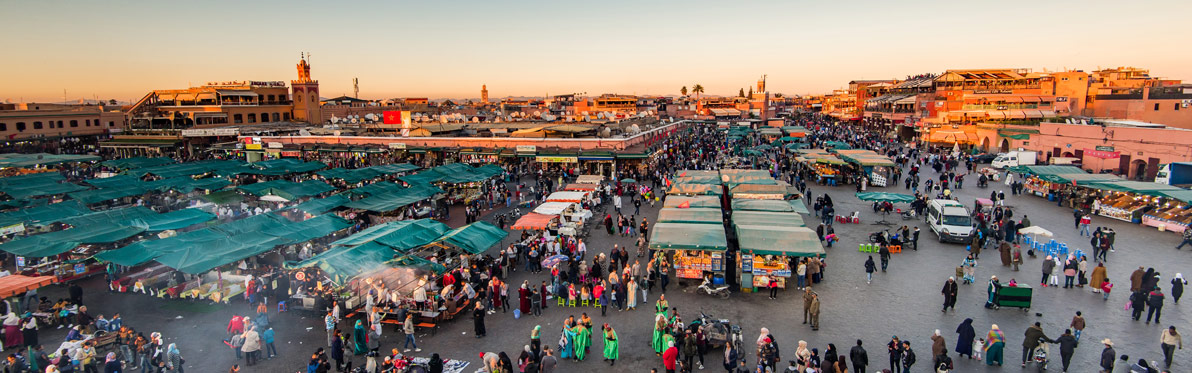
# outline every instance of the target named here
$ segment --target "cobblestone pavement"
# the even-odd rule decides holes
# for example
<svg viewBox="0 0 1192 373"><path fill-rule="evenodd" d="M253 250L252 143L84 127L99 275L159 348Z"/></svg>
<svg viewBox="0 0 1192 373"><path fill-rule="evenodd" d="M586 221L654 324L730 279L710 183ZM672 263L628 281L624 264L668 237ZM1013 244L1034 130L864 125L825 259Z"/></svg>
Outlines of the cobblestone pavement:
<svg viewBox="0 0 1192 373"><path fill-rule="evenodd" d="M1118 353L1161 361L1158 339L1162 328L1172 324L1189 331L1186 305L1166 304L1162 326L1131 321L1122 306L1126 303L1129 273L1139 266L1153 267L1161 273L1165 293L1175 272L1192 272L1192 252L1174 250L1178 235L1103 217L1094 217L1094 226L1108 226L1118 232L1116 252L1109 254L1109 277L1118 286L1107 302L1087 289L1036 288L1030 312L1014 309L989 310L982 307L986 295L984 282L992 275L1037 286L1041 259L1027 259L1020 273L1001 266L995 252L983 255L977 270L978 284L961 285L957 311L940 312L942 284L966 255L964 245L939 243L921 221L904 221L891 214L893 223L923 226L920 249L894 255L887 273L876 272L873 284L866 284L862 262L866 256L855 248L871 233L885 227L871 224L875 219L869 204L853 198L854 186L830 187L812 185L812 194L829 193L836 202L838 213L861 211L862 224L836 224L841 241L829 250L825 280L814 288L822 298L821 330L814 331L802 324L799 294L793 290L782 291L776 301L763 294L734 293L728 301L689 293L675 283L667 291L668 300L688 322L701 311L742 325L751 363L759 328L768 327L779 341L784 359L791 357L799 339L822 351L832 342L845 355L858 338L865 341L873 371L888 367L882 348L893 334L911 342L920 359L915 371L929 371L931 331L939 329L953 352L956 338L955 328L964 318L972 317L979 336L986 333L991 323L999 324L1006 334L1005 367L997 369L975 361L957 360L957 372L1018 370L1023 332L1032 322L1041 322L1048 337L1058 338L1076 311L1084 312L1088 325L1072 363L1071 372L1095 372L1103 337L1115 340ZM472 322L467 317L444 323L435 336L419 336L420 357L437 351L444 357L470 360L469 373L480 367L478 351L505 351L515 360L535 325L542 325L544 345L557 345L562 319L586 311L597 325L608 323L618 330L621 358L614 369L641 372L663 366L649 347L652 329L650 306L657 296L655 291L637 311L610 310L604 317L597 308L560 308L552 302L541 317L527 316L515 320L511 312L487 316L488 337L477 339L472 334ZM162 331L168 343L176 341L187 360L187 372L224 372L234 361L235 355L221 342L227 320L234 313L247 314L252 311L242 300L227 306L210 307L185 301L161 300L137 294L107 294L99 278L85 283L87 304L98 314L123 313L125 323L145 332ZM272 316L280 358L266 361L243 371L281 372L304 371L307 358L326 341L320 316L291 312ZM1036 196L1006 196L1017 218L1027 214L1033 223L1054 231L1056 239L1075 247L1087 248L1088 241L1071 228L1071 212ZM560 370L568 372L613 371L601 358L602 344L598 337L586 362L560 361ZM607 235L597 227L588 242L590 252L606 252L615 244L632 246L632 238ZM959 200L970 206L974 197L987 197L990 190L1009 190L1003 184L991 184L990 189L967 188L958 191ZM385 328L381 350L399 347L403 338L395 327ZM548 278L548 273L530 274L518 270L509 281L516 285L527 279L536 284ZM721 370L722 350L716 349L705 355L706 369ZM41 339L48 347L57 345L66 329L43 331ZM1188 353L1178 349L1174 371L1192 371ZM41 292L52 298L65 297L65 289L57 285ZM644 206L640 213L653 221L658 209ZM1058 371L1058 349L1053 349L1053 371ZM901 186L871 190L905 192ZM339 326L346 331L351 325L346 321ZM363 364L363 357L354 358L355 365Z"/></svg>

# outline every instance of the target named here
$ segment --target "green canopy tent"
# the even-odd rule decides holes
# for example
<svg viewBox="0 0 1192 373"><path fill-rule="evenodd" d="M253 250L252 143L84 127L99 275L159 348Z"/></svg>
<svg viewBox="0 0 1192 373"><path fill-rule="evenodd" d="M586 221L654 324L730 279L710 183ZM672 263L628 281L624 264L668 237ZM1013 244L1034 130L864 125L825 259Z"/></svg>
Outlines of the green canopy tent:
<svg viewBox="0 0 1192 373"><path fill-rule="evenodd" d="M341 206L351 201L347 196L341 194L337 194L322 198L315 198L295 206L292 208L311 214L321 214Z"/></svg>
<svg viewBox="0 0 1192 373"><path fill-rule="evenodd" d="M77 201L69 200L63 202L27 208L10 212L0 213L0 226L7 226L20 223L28 225L42 226L49 225L67 218L86 214L92 212L84 205Z"/></svg>
<svg viewBox="0 0 1192 373"><path fill-rule="evenodd" d="M708 224L723 224L723 215L721 210L717 208L664 208L659 211L658 216L655 221L657 223L685 223Z"/></svg>
<svg viewBox="0 0 1192 373"><path fill-rule="evenodd" d="M427 278L447 272L446 268L441 265L416 256L400 256L393 248L373 242L358 246L334 248L319 254L305 261L294 264L287 264L286 268L303 268L315 266L321 269L332 282L338 285L343 285L358 277L375 273L382 270L403 268L419 272L413 274L412 278Z"/></svg>
<svg viewBox="0 0 1192 373"><path fill-rule="evenodd" d="M166 230L175 230L185 228L193 225L205 223L214 220L216 216L196 208L187 208L171 212L159 214L155 214L148 217L131 220L129 224L133 226L144 226L148 232L154 232Z"/></svg>
<svg viewBox="0 0 1192 373"><path fill-rule="evenodd" d="M734 199L758 199L781 200L790 194L787 185L771 184L741 184L731 187L729 194Z"/></svg>
<svg viewBox="0 0 1192 373"><path fill-rule="evenodd" d="M466 252L472 254L478 254L487 250L491 247L497 244L507 236L508 232L490 223L483 221L478 221L446 232L443 236L433 242L432 244L449 244Z"/></svg>
<svg viewBox="0 0 1192 373"><path fill-rule="evenodd" d="M735 214L736 211L759 211L782 212L794 212L794 209L791 204L786 201L780 200L764 200L742 199L732 199L731 206Z"/></svg>
<svg viewBox="0 0 1192 373"><path fill-rule="evenodd" d="M176 163L174 159L167 157L156 157L152 158L144 157L132 157L130 158L116 159L100 162L100 164L106 166L122 170L150 167Z"/></svg>
<svg viewBox="0 0 1192 373"><path fill-rule="evenodd" d="M408 188L403 188L387 192L382 192L353 202L345 203L345 207L360 209L376 212L386 212L434 197L436 194L443 193L442 189L425 184L415 184Z"/></svg>
<svg viewBox="0 0 1192 373"><path fill-rule="evenodd" d="M719 175L693 175L691 176L684 176L673 179L673 183L680 184L699 184L720 185L722 182Z"/></svg>
<svg viewBox="0 0 1192 373"><path fill-rule="evenodd" d="M748 211L737 211L732 214L732 222L734 226L739 225L765 225L782 226L799 227L806 226L802 216L797 213L791 212Z"/></svg>
<svg viewBox="0 0 1192 373"><path fill-rule="evenodd" d="M240 171L240 173L262 175L276 176L310 172L320 170L327 167L324 163L315 161L303 161L292 158L283 158L279 159L257 162L249 164Z"/></svg>
<svg viewBox="0 0 1192 373"><path fill-rule="evenodd" d="M810 214L810 212L807 208L803 200L801 199L794 200L786 200L791 206L794 212L802 214Z"/></svg>
<svg viewBox="0 0 1192 373"><path fill-rule="evenodd" d="M800 257L824 257L826 253L815 232L808 228L804 227L776 226L772 225L736 225L735 227L741 252L759 255L795 256Z"/></svg>
<svg viewBox="0 0 1192 373"><path fill-rule="evenodd" d="M689 196L710 195L721 195L723 192L721 185L697 184L673 184L667 192L667 196L674 195L685 195Z"/></svg>
<svg viewBox="0 0 1192 373"><path fill-rule="evenodd" d="M238 203L243 200L243 195L242 195L234 190L225 190L200 196L200 199L219 205L225 205Z"/></svg>
<svg viewBox="0 0 1192 373"><path fill-rule="evenodd" d="M27 167L51 165L63 163L99 161L102 158L92 155L51 154L45 153L36 153L32 154L18 153L6 153L0 155L0 167Z"/></svg>
<svg viewBox="0 0 1192 373"><path fill-rule="evenodd" d="M112 225L87 225L26 237L8 242L0 246L0 250L20 256L33 257L44 257L56 255L73 249L81 244L90 244L111 243L131 237L145 231L143 227Z"/></svg>
<svg viewBox="0 0 1192 373"><path fill-rule="evenodd" d="M663 208L708 208L721 209L721 205L720 198L713 196L667 196L667 197L663 204ZM680 207L685 205L687 207Z"/></svg>
<svg viewBox="0 0 1192 373"><path fill-rule="evenodd" d="M880 192L866 192L855 194L857 198L863 201L876 202L907 203L913 202L916 198L911 195L898 193Z"/></svg>
<svg viewBox="0 0 1192 373"><path fill-rule="evenodd" d="M432 219L419 219L415 220L404 220L385 223L373 226L334 242L330 246L334 247L347 246L359 246L374 242L387 246L394 250L404 251L428 244L443 236L448 230L447 225Z"/></svg>
<svg viewBox="0 0 1192 373"><path fill-rule="evenodd" d="M237 160L206 160L199 161L138 168L125 171L124 173L138 177L150 174L167 179L188 176L192 176L213 173L221 175L232 175L237 174L246 169L245 164Z"/></svg>
<svg viewBox="0 0 1192 373"><path fill-rule="evenodd" d="M316 195L335 190L336 188L322 181L316 180L309 180L297 183L287 180L274 180L270 181L239 186L240 189L258 196L275 195L290 200L298 198Z"/></svg>
<svg viewBox="0 0 1192 373"><path fill-rule="evenodd" d="M0 192L8 195L14 199L25 199L33 197L62 194L72 192L87 190L88 188L83 186L64 182L65 178L59 172L45 172L39 173L29 174L0 178Z"/></svg>
<svg viewBox="0 0 1192 373"><path fill-rule="evenodd" d="M656 223L651 230L649 244L649 249L664 250L688 250L723 251L727 249L727 241L723 225L707 224L673 223Z"/></svg>

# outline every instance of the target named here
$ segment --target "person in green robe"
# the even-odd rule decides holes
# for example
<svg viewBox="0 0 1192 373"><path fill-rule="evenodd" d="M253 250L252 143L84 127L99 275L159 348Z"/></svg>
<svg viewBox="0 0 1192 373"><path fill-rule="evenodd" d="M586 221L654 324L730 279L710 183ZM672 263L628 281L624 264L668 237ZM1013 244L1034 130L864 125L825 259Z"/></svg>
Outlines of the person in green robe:
<svg viewBox="0 0 1192 373"><path fill-rule="evenodd" d="M575 339L574 353L578 361L583 361L587 354L587 350L591 343L591 331L589 330L582 324L577 325L574 330L576 334Z"/></svg>
<svg viewBox="0 0 1192 373"><path fill-rule="evenodd" d="M653 333L652 346L658 356L666 349L666 345L663 341L663 335L667 334L665 331L667 324L664 314L657 314L655 320L654 331Z"/></svg>
<svg viewBox="0 0 1192 373"><path fill-rule="evenodd" d="M606 322L603 326L604 334L604 360L610 362L610 366L614 365L619 356L619 342L615 332Z"/></svg>
<svg viewBox="0 0 1192 373"><path fill-rule="evenodd" d="M357 320L353 333L354 349L354 355L362 355L368 352L369 349L367 345L366 332L362 320Z"/></svg>

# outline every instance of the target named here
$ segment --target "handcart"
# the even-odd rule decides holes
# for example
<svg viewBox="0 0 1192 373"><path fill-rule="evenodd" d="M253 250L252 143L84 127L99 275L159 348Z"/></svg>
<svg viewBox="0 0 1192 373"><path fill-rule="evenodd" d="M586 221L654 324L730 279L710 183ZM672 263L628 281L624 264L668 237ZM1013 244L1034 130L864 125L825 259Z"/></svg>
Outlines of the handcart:
<svg viewBox="0 0 1192 373"><path fill-rule="evenodd" d="M1017 286L1001 286L997 287L994 302L994 308L998 309L1002 307L1013 307L1022 308L1024 312L1028 312L1032 301L1033 288L1028 285L1022 284L1017 284Z"/></svg>

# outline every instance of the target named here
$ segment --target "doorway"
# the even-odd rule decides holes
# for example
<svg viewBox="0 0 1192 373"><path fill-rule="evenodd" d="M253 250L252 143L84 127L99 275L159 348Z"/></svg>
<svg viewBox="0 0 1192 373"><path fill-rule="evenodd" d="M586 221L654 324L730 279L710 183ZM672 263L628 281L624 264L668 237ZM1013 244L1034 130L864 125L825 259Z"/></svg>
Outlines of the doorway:
<svg viewBox="0 0 1192 373"><path fill-rule="evenodd" d="M1147 162L1143 160L1135 160L1131 162L1129 173L1131 179L1140 180L1140 181L1144 179L1146 175Z"/></svg>
<svg viewBox="0 0 1192 373"><path fill-rule="evenodd" d="M1000 151L1004 153L1010 151L1010 144L1008 140L1007 139L1003 139L1001 143L1000 150Z"/></svg>

